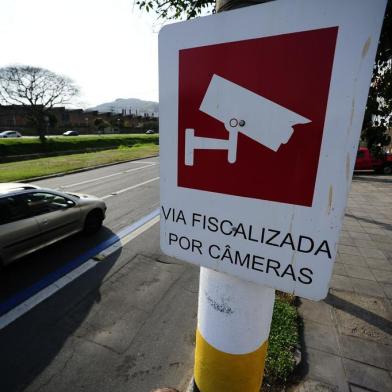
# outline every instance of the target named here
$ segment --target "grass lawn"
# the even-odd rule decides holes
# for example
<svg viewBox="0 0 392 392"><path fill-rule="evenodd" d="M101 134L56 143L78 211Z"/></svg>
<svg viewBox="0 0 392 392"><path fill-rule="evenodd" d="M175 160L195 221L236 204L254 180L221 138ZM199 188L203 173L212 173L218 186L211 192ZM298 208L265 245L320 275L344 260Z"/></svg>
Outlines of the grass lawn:
<svg viewBox="0 0 392 392"><path fill-rule="evenodd" d="M37 159L0 164L0 182L8 182L22 180L27 180L31 178L52 174L66 172L78 169L92 167L98 165L118 162L126 160L136 159L158 154L159 150L159 146L155 144L137 144L131 147L121 147L117 149L91 153L76 154L63 156Z"/></svg>
<svg viewBox="0 0 392 392"><path fill-rule="evenodd" d="M299 342L299 319L297 309L293 303L295 298L294 296L277 292L274 308L269 339L269 343L265 368L263 386L263 390L270 391L278 390L280 391L294 371L295 366L294 351Z"/></svg>

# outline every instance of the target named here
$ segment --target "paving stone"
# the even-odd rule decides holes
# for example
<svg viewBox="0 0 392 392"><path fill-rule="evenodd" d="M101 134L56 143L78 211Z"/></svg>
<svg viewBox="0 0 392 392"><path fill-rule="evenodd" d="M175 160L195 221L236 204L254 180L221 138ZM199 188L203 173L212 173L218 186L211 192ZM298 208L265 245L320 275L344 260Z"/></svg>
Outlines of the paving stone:
<svg viewBox="0 0 392 392"><path fill-rule="evenodd" d="M343 357L370 365L387 370L392 370L392 351L390 346L381 344L356 337L342 335L338 337Z"/></svg>
<svg viewBox="0 0 392 392"><path fill-rule="evenodd" d="M342 227L344 231L345 230L346 230L350 232L365 232L365 230L359 223L355 224L347 223L343 223Z"/></svg>
<svg viewBox="0 0 392 392"><path fill-rule="evenodd" d="M360 256L361 254L359 250L356 246L352 246L342 245L338 248L339 253L343 254L356 255Z"/></svg>
<svg viewBox="0 0 392 392"><path fill-rule="evenodd" d="M386 295L389 299L392 299L392 284L382 284L384 291Z"/></svg>
<svg viewBox="0 0 392 392"><path fill-rule="evenodd" d="M351 277L362 279L373 280L374 282L375 278L368 267L364 267L353 265L348 265L346 269L347 275Z"/></svg>
<svg viewBox="0 0 392 392"><path fill-rule="evenodd" d="M360 223L362 227L367 228L379 228L379 225L377 223L371 222L367 222L363 221Z"/></svg>
<svg viewBox="0 0 392 392"><path fill-rule="evenodd" d="M377 249L378 249L383 252L386 257L389 258L386 255L387 252L392 252L392 237L390 240L390 243L382 242L376 242L377 244Z"/></svg>
<svg viewBox="0 0 392 392"><path fill-rule="evenodd" d="M391 304L386 299L374 297L366 297L355 293L332 290L324 301L333 306L333 312L336 320L338 331L341 334L367 339L382 344L392 345L392 325L390 321L392 314L390 308Z"/></svg>
<svg viewBox="0 0 392 392"><path fill-rule="evenodd" d="M353 291L354 291L354 288L349 277L347 277L339 275L333 275L331 280L330 283L330 289L338 290Z"/></svg>
<svg viewBox="0 0 392 392"><path fill-rule="evenodd" d="M349 392L349 388L346 379L344 371L342 359L338 356L309 348L307 352L308 372L307 377L312 380L320 381L338 388L339 392Z"/></svg>
<svg viewBox="0 0 392 392"><path fill-rule="evenodd" d="M359 223L357 219L354 217L349 216L345 215L343 222L347 224L354 224L354 225Z"/></svg>
<svg viewBox="0 0 392 392"><path fill-rule="evenodd" d="M388 271L375 269L374 268L373 273L375 277L378 282L386 283L388 284L392 282L392 271Z"/></svg>
<svg viewBox="0 0 392 392"><path fill-rule="evenodd" d="M350 237L356 240L358 239L367 240L371 241L372 239L369 234L362 232L357 232L353 231L355 232L349 232Z"/></svg>
<svg viewBox="0 0 392 392"><path fill-rule="evenodd" d="M366 267L368 266L364 257L356 255L343 254L339 254L339 261L343 262L345 264L351 264Z"/></svg>
<svg viewBox="0 0 392 392"><path fill-rule="evenodd" d="M301 385L301 392L327 391L374 392L392 391L392 220L392 182L388 176L356 176L351 188L338 247L338 252L331 282L329 296L322 302L303 301L299 309L304 321L305 357L309 366L308 380ZM373 178L384 178L390 182L371 181Z"/></svg>
<svg viewBox="0 0 392 392"><path fill-rule="evenodd" d="M386 255L387 260L392 262L392 250L390 251L384 251L385 257Z"/></svg>
<svg viewBox="0 0 392 392"><path fill-rule="evenodd" d="M386 235L369 234L369 235L373 241L386 243L390 243L391 241L390 237Z"/></svg>
<svg viewBox="0 0 392 392"><path fill-rule="evenodd" d="M340 238L351 238L351 237L348 231L344 230L342 230L340 234Z"/></svg>
<svg viewBox="0 0 392 392"><path fill-rule="evenodd" d="M359 247L359 252L360 250L361 255L367 258L373 258L386 259L385 254L381 251L377 249L369 248Z"/></svg>
<svg viewBox="0 0 392 392"><path fill-rule="evenodd" d="M316 321L322 324L332 326L333 322L332 310L331 306L322 301L318 302L305 299L301 299L301 303L298 309L299 313L303 319L307 320Z"/></svg>
<svg viewBox="0 0 392 392"><path fill-rule="evenodd" d="M387 270L392 271L392 263L388 260L379 259L371 258L367 258L366 261L367 265L371 268L374 269L383 270Z"/></svg>
<svg viewBox="0 0 392 392"><path fill-rule="evenodd" d="M299 385L292 389L292 392L338 392L338 387L334 386L317 381L311 380L306 380Z"/></svg>
<svg viewBox="0 0 392 392"><path fill-rule="evenodd" d="M371 296L381 297L385 297L385 293L383 289L379 283L375 281L360 279L352 278L351 281L353 285L354 289L354 290L357 294Z"/></svg>
<svg viewBox="0 0 392 392"><path fill-rule="evenodd" d="M333 274L345 276L347 276L347 272L344 264L343 263L335 262L333 270Z"/></svg>
<svg viewBox="0 0 392 392"><path fill-rule="evenodd" d="M366 228L364 229L366 233L370 234L383 235L384 235L384 231L378 227L376 228Z"/></svg>
<svg viewBox="0 0 392 392"><path fill-rule="evenodd" d="M369 240L357 238L355 238L354 241L354 245L358 247L359 248L363 248L378 249L379 251L380 247L380 243L378 243L369 239Z"/></svg>
<svg viewBox="0 0 392 392"><path fill-rule="evenodd" d="M311 348L315 349L332 354L338 355L340 354L337 335L335 327L327 325L320 324L320 323L309 320L304 324L304 334L305 346Z"/></svg>
<svg viewBox="0 0 392 392"><path fill-rule="evenodd" d="M392 383L392 379L390 375L387 371L371 366L347 359L343 359L344 368L345 368L347 376L349 382L359 387L363 387L373 391L385 392L391 390Z"/></svg>
<svg viewBox="0 0 392 392"><path fill-rule="evenodd" d="M369 391L366 387L366 389L351 384L350 387L350 392L369 392Z"/></svg>
<svg viewBox="0 0 392 392"><path fill-rule="evenodd" d="M339 244L338 242L339 247L342 245L355 246L356 244L354 240L354 239L348 237L344 237L339 239Z"/></svg>

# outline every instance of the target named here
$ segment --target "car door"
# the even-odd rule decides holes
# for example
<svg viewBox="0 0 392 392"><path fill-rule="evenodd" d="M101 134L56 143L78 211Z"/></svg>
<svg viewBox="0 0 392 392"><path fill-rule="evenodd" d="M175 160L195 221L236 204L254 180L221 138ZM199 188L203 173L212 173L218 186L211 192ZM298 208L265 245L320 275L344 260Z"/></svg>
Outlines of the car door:
<svg viewBox="0 0 392 392"><path fill-rule="evenodd" d="M355 170L367 170L368 166L368 160L367 158L364 150L358 150L355 165Z"/></svg>
<svg viewBox="0 0 392 392"><path fill-rule="evenodd" d="M5 196L0 198L0 256L5 265L12 261L29 253L34 250L40 234L39 224L35 218L30 216L27 206L22 196L18 195L14 196Z"/></svg>
<svg viewBox="0 0 392 392"><path fill-rule="evenodd" d="M37 191L39 190L25 194L27 205L31 214L37 219L41 233L41 241L46 244L51 243L65 237L78 231L81 229L81 214L80 209L73 200L57 194L46 191Z"/></svg>

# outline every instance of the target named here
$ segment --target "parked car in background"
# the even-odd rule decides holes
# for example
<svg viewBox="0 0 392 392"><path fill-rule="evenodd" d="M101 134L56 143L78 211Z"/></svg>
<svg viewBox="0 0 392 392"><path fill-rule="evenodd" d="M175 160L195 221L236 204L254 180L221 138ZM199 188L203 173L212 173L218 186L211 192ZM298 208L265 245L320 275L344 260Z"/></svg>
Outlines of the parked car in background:
<svg viewBox="0 0 392 392"><path fill-rule="evenodd" d="M144 133L147 134L154 134L155 132L156 131L149 129L151 130L148 130Z"/></svg>
<svg viewBox="0 0 392 392"><path fill-rule="evenodd" d="M79 132L75 130L69 130L65 132L64 131L63 136L79 136Z"/></svg>
<svg viewBox="0 0 392 392"><path fill-rule="evenodd" d="M82 231L88 234L95 233L101 228L107 208L104 201L94 196L72 193L66 193L39 187L31 184L11 183L0 183L0 267L10 263L19 258L54 243L71 235Z"/></svg>
<svg viewBox="0 0 392 392"><path fill-rule="evenodd" d="M390 174L392 173L392 155L387 154L383 154L377 158L373 157L371 153L368 148L364 147L360 147L358 150L355 165L354 170L359 171L371 170L379 173Z"/></svg>
<svg viewBox="0 0 392 392"><path fill-rule="evenodd" d="M14 131L8 130L10 131L6 131L0 132L0 138L18 138L23 136L19 133L20 132Z"/></svg>

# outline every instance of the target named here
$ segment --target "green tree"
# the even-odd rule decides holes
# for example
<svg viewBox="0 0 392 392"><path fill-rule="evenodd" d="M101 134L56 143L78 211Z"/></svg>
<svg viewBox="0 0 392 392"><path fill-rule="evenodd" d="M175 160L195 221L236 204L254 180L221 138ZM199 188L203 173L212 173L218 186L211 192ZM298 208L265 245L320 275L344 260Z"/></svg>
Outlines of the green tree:
<svg viewBox="0 0 392 392"><path fill-rule="evenodd" d="M215 3L215 1L207 0L198 0L194 1L190 0L168 0L139 0L135 2L140 8L148 12L151 10L158 14L159 17L163 19L180 19L184 17L187 19L190 19L199 15L205 10L211 8L211 5Z"/></svg>
<svg viewBox="0 0 392 392"><path fill-rule="evenodd" d="M365 113L361 138L366 144L368 148L372 150L373 154L378 155L383 153L382 147L389 145L391 141L391 137L387 134L387 130L391 127L392 101L392 6L392 2L388 1L379 43L374 69Z"/></svg>
<svg viewBox="0 0 392 392"><path fill-rule="evenodd" d="M207 11L213 12L213 6L215 5L216 12L218 12L272 1L274 0L196 0L137 0L136 3L140 8L148 12L151 10L157 13L158 17L164 19L179 19L183 18L190 19L198 16Z"/></svg>
<svg viewBox="0 0 392 392"><path fill-rule="evenodd" d="M102 133L108 128L111 128L111 124L107 121L101 118L96 118L94 121L94 125L99 132Z"/></svg>
<svg viewBox="0 0 392 392"><path fill-rule="evenodd" d="M45 69L37 67L20 65L4 67L0 68L0 105L21 105L26 109L28 121L36 131L42 142L45 141L45 132L47 125L53 121L53 117L49 111L55 106L69 104L79 93L79 89L72 80L66 77Z"/></svg>

